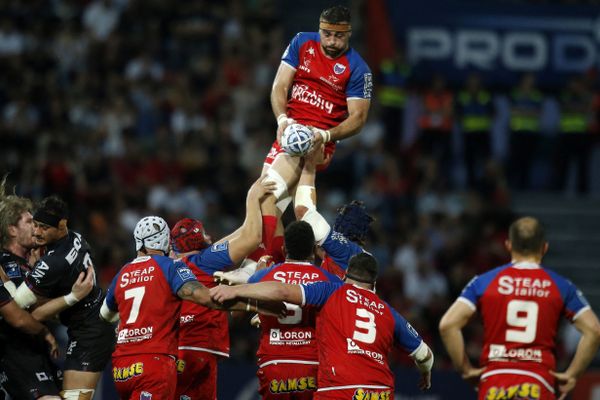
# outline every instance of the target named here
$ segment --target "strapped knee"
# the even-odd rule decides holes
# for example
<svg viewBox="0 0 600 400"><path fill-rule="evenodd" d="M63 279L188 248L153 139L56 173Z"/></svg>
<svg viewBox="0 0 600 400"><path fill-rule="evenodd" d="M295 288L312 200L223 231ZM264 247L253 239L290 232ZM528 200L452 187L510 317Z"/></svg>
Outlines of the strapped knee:
<svg viewBox="0 0 600 400"><path fill-rule="evenodd" d="M273 194L277 200L281 199L285 195L287 195L287 188L288 190L287 184L283 177L276 171L271 167L267 172L264 181L267 182L274 182L276 186L275 192L274 190Z"/></svg>
<svg viewBox="0 0 600 400"><path fill-rule="evenodd" d="M70 389L68 390L64 390L60 392L61 398L65 400L92 400L95 390L93 389Z"/></svg>

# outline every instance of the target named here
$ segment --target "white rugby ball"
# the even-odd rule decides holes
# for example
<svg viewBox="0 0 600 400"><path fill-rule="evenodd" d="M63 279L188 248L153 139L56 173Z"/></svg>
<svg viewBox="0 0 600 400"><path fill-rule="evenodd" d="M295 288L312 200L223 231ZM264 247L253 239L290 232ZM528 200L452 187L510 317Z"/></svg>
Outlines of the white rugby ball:
<svg viewBox="0 0 600 400"><path fill-rule="evenodd" d="M307 127L301 124L295 124L287 125L281 137L281 148L287 153L293 156L303 156L309 151L312 145L313 132Z"/></svg>

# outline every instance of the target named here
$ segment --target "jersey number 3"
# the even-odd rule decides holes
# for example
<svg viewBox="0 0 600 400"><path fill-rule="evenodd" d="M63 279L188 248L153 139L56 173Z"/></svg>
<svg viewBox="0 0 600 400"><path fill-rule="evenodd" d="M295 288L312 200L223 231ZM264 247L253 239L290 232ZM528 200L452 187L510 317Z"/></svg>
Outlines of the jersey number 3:
<svg viewBox="0 0 600 400"><path fill-rule="evenodd" d="M356 311L356 318L355 325L356 329L353 333L353 340L361 342L370 344L374 342L376 338L376 329L375 318L374 314L367 310L359 307Z"/></svg>
<svg viewBox="0 0 600 400"><path fill-rule="evenodd" d="M505 338L507 342L528 343L532 343L535 339L537 331L537 326L539 310L539 306L537 302L520 300L512 300L507 304L506 321L508 326L522 329L507 329L506 332Z"/></svg>
<svg viewBox="0 0 600 400"><path fill-rule="evenodd" d="M145 288L143 285L142 287L138 287L126 290L124 293L124 298L129 299L133 298L133 301L130 312L129 317L126 322L126 324L135 323L138 317L140 308L145 292Z"/></svg>

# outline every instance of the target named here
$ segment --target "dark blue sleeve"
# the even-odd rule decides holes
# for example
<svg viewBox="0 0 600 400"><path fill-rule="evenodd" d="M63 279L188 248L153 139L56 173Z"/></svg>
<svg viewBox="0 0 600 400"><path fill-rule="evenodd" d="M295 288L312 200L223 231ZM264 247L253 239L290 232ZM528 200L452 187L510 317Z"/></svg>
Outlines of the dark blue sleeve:
<svg viewBox="0 0 600 400"><path fill-rule="evenodd" d="M115 295L114 295L116 284L121 274L120 270L115 276L112 281L107 290L106 296L105 298L106 304L109 309L113 311L118 311Z"/></svg>
<svg viewBox="0 0 600 400"><path fill-rule="evenodd" d="M327 254L338 266L344 270L348 269L348 264L351 257L364 251L358 244L349 240L342 234L333 230L331 230L321 246Z"/></svg>
<svg viewBox="0 0 600 400"><path fill-rule="evenodd" d="M277 264L268 268L263 269L255 272L248 280L248 283L257 283L261 281L268 273L272 271L273 268L281 264Z"/></svg>
<svg viewBox="0 0 600 400"><path fill-rule="evenodd" d="M311 305L320 307L325 304L329 297L338 289L343 286L343 282L328 282L323 281L319 282L315 282L299 285L303 288L304 296L304 305Z"/></svg>
<svg viewBox="0 0 600 400"><path fill-rule="evenodd" d="M0 282L0 307L1 307L9 303L12 299L12 297L8 291L5 287L3 282L1 280Z"/></svg>
<svg viewBox="0 0 600 400"><path fill-rule="evenodd" d="M197 282L197 278L186 264L180 261L174 261L168 257L154 256L153 257L163 272L165 277L171 288L173 293L176 295L179 290L186 282L195 281Z"/></svg>
<svg viewBox="0 0 600 400"><path fill-rule="evenodd" d="M212 245L212 246L196 254L188 256L188 259L196 266L209 275L213 275L214 272L221 271L233 266L234 264L231 259L229 253L229 241L224 241L224 242Z"/></svg>
<svg viewBox="0 0 600 400"><path fill-rule="evenodd" d="M373 85L372 74L369 68L362 58L353 49L349 54L348 59L351 71L350 79L347 85L346 92L346 98L359 98L370 99L372 96Z"/></svg>
<svg viewBox="0 0 600 400"><path fill-rule="evenodd" d="M556 284L560 292L564 305L565 317L572 321L577 317L580 312L590 307L588 302L581 291L569 280L552 271L546 270Z"/></svg>
<svg viewBox="0 0 600 400"><path fill-rule="evenodd" d="M314 34L304 32L300 32L293 38L284 52L282 57L282 61L294 68L297 68L299 63L299 52L302 45L307 41L311 39L311 36L314 36Z"/></svg>
<svg viewBox="0 0 600 400"><path fill-rule="evenodd" d="M388 305L394 319L394 337L397 344L410 354L415 351L422 341L422 339L416 330L412 327L410 323L403 318L397 311Z"/></svg>

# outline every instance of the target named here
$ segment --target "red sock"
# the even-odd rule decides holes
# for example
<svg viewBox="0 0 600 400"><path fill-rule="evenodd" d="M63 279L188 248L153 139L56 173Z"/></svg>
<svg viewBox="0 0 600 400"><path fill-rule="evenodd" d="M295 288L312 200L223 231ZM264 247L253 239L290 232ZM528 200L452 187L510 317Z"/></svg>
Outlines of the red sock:
<svg viewBox="0 0 600 400"><path fill-rule="evenodd" d="M280 263L284 261L285 261L285 256L283 251L284 237L282 236L277 236L273 238L271 253L271 254L275 263Z"/></svg>
<svg viewBox="0 0 600 400"><path fill-rule="evenodd" d="M272 250L273 242L277 225L277 216L267 215L262 217L262 221L263 225L262 230L262 245L263 243L266 254L272 254Z"/></svg>
<svg viewBox="0 0 600 400"><path fill-rule="evenodd" d="M247 256L247 258L252 260L256 262L258 262L259 259L266 254L265 250L262 246L262 242L252 253Z"/></svg>

